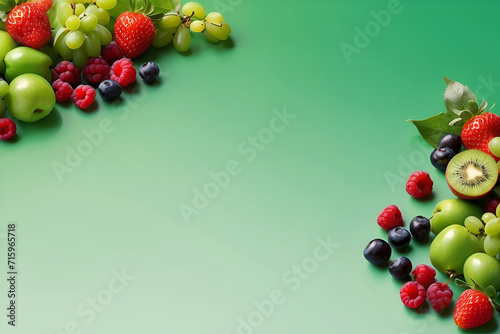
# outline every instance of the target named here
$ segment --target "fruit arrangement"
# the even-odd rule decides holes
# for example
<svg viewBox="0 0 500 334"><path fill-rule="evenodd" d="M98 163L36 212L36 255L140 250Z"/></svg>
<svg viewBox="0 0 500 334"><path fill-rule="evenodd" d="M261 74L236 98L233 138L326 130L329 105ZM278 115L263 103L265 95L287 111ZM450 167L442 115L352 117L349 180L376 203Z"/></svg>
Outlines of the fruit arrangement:
<svg viewBox="0 0 500 334"><path fill-rule="evenodd" d="M439 312L450 307L454 307L453 317L457 326L463 329L470 329L484 325L493 318L495 309L500 310L500 306L496 302L500 288L500 199L498 195L500 166L500 117L491 112L485 100L479 105L476 97L469 88L445 77L447 87L443 98L447 112L419 121L411 120L422 136L434 149L430 155L430 164L443 173L448 187L455 197L442 200L436 204L432 214L415 216L409 223L409 230L404 227L403 215L399 207L393 204L384 208L377 218L377 224L387 232L387 241L380 238L372 239L364 249L363 254L366 260L375 266L387 266L388 273L395 279L404 281L400 289L400 298L405 307L418 308L428 299L433 309ZM404 190L416 200L430 199L434 183L426 171L414 171L409 177ZM408 255L408 247L412 241L423 243L429 242L429 264L419 264L414 267ZM452 285L466 288L456 300L454 306ZM446 282L436 282L436 270L447 277ZM391 261L393 252L404 252L406 256L400 256Z"/></svg>
<svg viewBox="0 0 500 334"><path fill-rule="evenodd" d="M146 62L137 70L133 59L145 54L150 47L163 48L170 44L179 52L188 52L191 44L191 33L203 33L208 41L215 43L229 38L231 29L219 12L207 13L200 3L188 2L182 5L179 0L8 0L0 2L0 140L8 140L15 137L17 129L14 119L25 122L35 122L49 115L56 103L71 100L79 109L86 109L96 103L97 91L104 101L112 101L120 97L124 88L135 83L138 74L147 85L156 82L160 74L159 66L152 62ZM4 117L6 110L12 117Z"/></svg>

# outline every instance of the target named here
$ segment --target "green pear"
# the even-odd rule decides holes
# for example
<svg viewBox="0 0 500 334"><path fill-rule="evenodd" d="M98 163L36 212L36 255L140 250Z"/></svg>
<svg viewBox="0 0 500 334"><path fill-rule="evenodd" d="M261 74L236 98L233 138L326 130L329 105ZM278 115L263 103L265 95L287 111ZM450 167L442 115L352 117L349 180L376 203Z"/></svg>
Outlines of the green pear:
<svg viewBox="0 0 500 334"><path fill-rule="evenodd" d="M453 224L464 225L465 218L469 216L474 216L481 219L483 212L482 208L470 201L459 199L445 199L436 205L431 218L431 231L437 235L445 228Z"/></svg>
<svg viewBox="0 0 500 334"><path fill-rule="evenodd" d="M16 43L15 41L6 31L0 30L0 74L4 74L6 69L4 59L5 55L10 51L16 47Z"/></svg>
<svg viewBox="0 0 500 334"><path fill-rule="evenodd" d="M48 82L52 82L52 73L50 67L53 63L52 59L46 54L40 51L28 47L20 46L8 52L5 56L5 64L6 68L5 73L5 79L10 82L19 75L29 73L37 74L45 78Z"/></svg>

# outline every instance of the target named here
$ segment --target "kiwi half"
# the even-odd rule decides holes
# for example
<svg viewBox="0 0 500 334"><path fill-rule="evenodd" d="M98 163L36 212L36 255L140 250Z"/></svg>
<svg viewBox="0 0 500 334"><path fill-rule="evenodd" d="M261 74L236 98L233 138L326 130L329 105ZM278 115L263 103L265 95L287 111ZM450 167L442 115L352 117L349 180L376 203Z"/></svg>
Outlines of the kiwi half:
<svg viewBox="0 0 500 334"><path fill-rule="evenodd" d="M499 169L493 157L486 153L478 150L470 149L461 152L454 156L449 162L445 174L448 185L453 194L462 199L471 200L480 198L492 191L498 179Z"/></svg>

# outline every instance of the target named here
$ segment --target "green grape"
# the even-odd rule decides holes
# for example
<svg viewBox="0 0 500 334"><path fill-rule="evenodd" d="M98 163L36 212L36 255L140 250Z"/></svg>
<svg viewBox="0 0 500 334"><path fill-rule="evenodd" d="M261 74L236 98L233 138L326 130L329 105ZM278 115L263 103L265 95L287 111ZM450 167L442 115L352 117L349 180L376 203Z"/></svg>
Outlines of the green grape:
<svg viewBox="0 0 500 334"><path fill-rule="evenodd" d="M98 23L102 25L106 25L109 23L110 19L110 14L105 10L101 8L98 8L98 14L97 19L98 17Z"/></svg>
<svg viewBox="0 0 500 334"><path fill-rule="evenodd" d="M80 26L80 19L75 15L71 15L66 21L66 27L71 30L78 30Z"/></svg>
<svg viewBox="0 0 500 334"><path fill-rule="evenodd" d="M497 157L500 157L500 137L493 137L495 138L491 139L488 145L489 149L490 149L491 153Z"/></svg>
<svg viewBox="0 0 500 334"><path fill-rule="evenodd" d="M220 24L223 20L223 16L218 12L212 12L208 14L205 19L208 22L212 22L218 24Z"/></svg>
<svg viewBox="0 0 500 334"><path fill-rule="evenodd" d="M486 236L484 235L480 236L482 237L478 237L478 239L480 250L481 252L485 252L484 249L484 244Z"/></svg>
<svg viewBox="0 0 500 334"><path fill-rule="evenodd" d="M97 0L96 2L97 6L103 9L104 10L109 10L113 9L116 5L117 1L115 0Z"/></svg>
<svg viewBox="0 0 500 334"><path fill-rule="evenodd" d="M101 44L101 45L105 46L109 44L112 40L112 35L110 31L105 27L99 24L98 24L94 30L94 31L99 39Z"/></svg>
<svg viewBox="0 0 500 334"><path fill-rule="evenodd" d="M489 220L485 228L485 233L488 235L495 236L499 234L500 234L500 218L494 218L490 220Z"/></svg>
<svg viewBox="0 0 500 334"><path fill-rule="evenodd" d="M189 50L191 42L191 36L188 29L183 26L180 26L177 30L173 38L173 44L176 50L180 52L185 52Z"/></svg>
<svg viewBox="0 0 500 334"><path fill-rule="evenodd" d="M500 251L500 235L490 236L492 235L488 235L485 237L484 244L484 252L492 256L496 256Z"/></svg>
<svg viewBox="0 0 500 334"><path fill-rule="evenodd" d="M181 19L179 15L176 11L171 11L166 14L163 17L158 23L159 28L166 29L170 28L174 28L180 25L181 23Z"/></svg>
<svg viewBox="0 0 500 334"><path fill-rule="evenodd" d="M83 45L84 39L84 35L81 31L77 30L75 31L70 31L66 37L65 38L66 44L69 48L74 50L79 48Z"/></svg>
<svg viewBox="0 0 500 334"><path fill-rule="evenodd" d="M81 19L80 27L80 31L81 30L85 32L89 32L93 31L97 27L98 21L97 17L96 16L92 14L89 14L85 16Z"/></svg>
<svg viewBox="0 0 500 334"><path fill-rule="evenodd" d="M63 59L67 60L71 60L73 57L73 50L68 47L65 40L68 33L68 31L64 31L57 39L54 44L54 49ZM64 30L64 27L60 29Z"/></svg>
<svg viewBox="0 0 500 334"><path fill-rule="evenodd" d="M167 45L172 41L173 37L173 29L171 28L169 29L159 29L157 30L153 39L152 45L155 47L159 48L163 47Z"/></svg>
<svg viewBox="0 0 500 334"><path fill-rule="evenodd" d="M223 30L228 34L226 35L230 35L232 31L231 30L230 26L224 21L221 22L222 26L221 26Z"/></svg>
<svg viewBox="0 0 500 334"><path fill-rule="evenodd" d="M5 96L8 92L9 88L9 84L5 81L1 80L3 81L0 81L0 97L1 97Z"/></svg>
<svg viewBox="0 0 500 334"><path fill-rule="evenodd" d="M495 214L488 212L487 212L482 215L482 220L484 224L487 224L489 220L494 219L492 218L496 218Z"/></svg>
<svg viewBox="0 0 500 334"><path fill-rule="evenodd" d="M80 3L75 5L75 15L78 16L79 16L84 13L85 9L85 6L82 4Z"/></svg>
<svg viewBox="0 0 500 334"><path fill-rule="evenodd" d="M62 2L58 5L57 10L57 18L60 23L60 24L64 26L66 24L66 20L72 15L74 14L73 9L70 3L66 2Z"/></svg>
<svg viewBox="0 0 500 334"><path fill-rule="evenodd" d="M101 46L100 41L96 33L94 32L87 32L83 35L85 35L85 40L83 46L84 49L87 55L91 57L97 57L100 55L101 51Z"/></svg>
<svg viewBox="0 0 500 334"><path fill-rule="evenodd" d="M196 18L200 19L204 19L206 15L206 13L204 9L199 3L193 2L187 2L182 8L182 13L187 16Z"/></svg>
<svg viewBox="0 0 500 334"><path fill-rule="evenodd" d="M81 4L85 4L86 2L86 0L73 0L75 5L75 6Z"/></svg>
<svg viewBox="0 0 500 334"><path fill-rule="evenodd" d="M88 5L85 11L85 14L90 15L88 14L92 14L95 15L99 20L99 9L95 4L91 4L89 5Z"/></svg>
<svg viewBox="0 0 500 334"><path fill-rule="evenodd" d="M74 50L73 53L73 57L72 61L77 67L81 69L82 68L86 65L87 62L89 57L83 49L84 48L79 48L81 49Z"/></svg>
<svg viewBox="0 0 500 334"><path fill-rule="evenodd" d="M478 218L474 216L470 216L466 218L464 222L465 227L472 233L478 235L476 234L480 234L480 231L485 228L481 220Z"/></svg>
<svg viewBox="0 0 500 334"><path fill-rule="evenodd" d="M190 25L190 30L196 33L203 32L204 29L205 31L205 22L203 21L192 21Z"/></svg>
<svg viewBox="0 0 500 334"><path fill-rule="evenodd" d="M499 204L496 209L496 216L499 217L500 217L500 204Z"/></svg>
<svg viewBox="0 0 500 334"><path fill-rule="evenodd" d="M209 33L208 32L206 28L203 32L203 33L208 41L209 41L213 43L216 43L220 40L218 39Z"/></svg>
<svg viewBox="0 0 500 334"><path fill-rule="evenodd" d="M209 34L213 36L219 40L226 40L228 37L228 35L226 31L220 26L218 26L212 23L207 23L206 25L206 29Z"/></svg>

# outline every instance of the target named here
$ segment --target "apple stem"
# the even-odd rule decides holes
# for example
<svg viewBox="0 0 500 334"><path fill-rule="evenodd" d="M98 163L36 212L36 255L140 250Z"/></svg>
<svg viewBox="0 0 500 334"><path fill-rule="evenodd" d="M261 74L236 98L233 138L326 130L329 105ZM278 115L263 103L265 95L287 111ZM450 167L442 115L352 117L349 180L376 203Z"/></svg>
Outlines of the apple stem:
<svg viewBox="0 0 500 334"><path fill-rule="evenodd" d="M35 111L34 109L34 113L41 113L44 111L40 109L36 109Z"/></svg>

